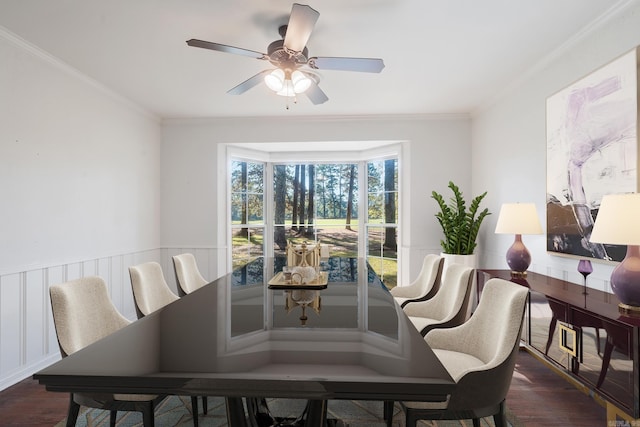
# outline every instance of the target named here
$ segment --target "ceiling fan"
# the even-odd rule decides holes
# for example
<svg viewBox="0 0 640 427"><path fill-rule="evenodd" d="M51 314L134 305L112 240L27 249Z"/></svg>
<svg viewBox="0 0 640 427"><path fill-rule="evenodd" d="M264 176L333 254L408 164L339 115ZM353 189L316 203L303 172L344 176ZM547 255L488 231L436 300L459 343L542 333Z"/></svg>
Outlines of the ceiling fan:
<svg viewBox="0 0 640 427"><path fill-rule="evenodd" d="M195 39L191 39L186 42L189 46L246 56L257 59L268 61L277 68L264 70L251 77L228 91L229 94L239 95L256 86L262 81L272 90L281 96L294 97L300 93L304 93L313 104L321 104L327 101L329 97L319 88L319 75L312 70L337 70L376 73L381 72L384 67L383 59L371 58L329 57L309 57L306 45L320 13L309 6L294 3L291 12L287 25L282 25L279 29L279 33L282 39L274 41L268 46L266 54L259 52L212 42Z"/></svg>

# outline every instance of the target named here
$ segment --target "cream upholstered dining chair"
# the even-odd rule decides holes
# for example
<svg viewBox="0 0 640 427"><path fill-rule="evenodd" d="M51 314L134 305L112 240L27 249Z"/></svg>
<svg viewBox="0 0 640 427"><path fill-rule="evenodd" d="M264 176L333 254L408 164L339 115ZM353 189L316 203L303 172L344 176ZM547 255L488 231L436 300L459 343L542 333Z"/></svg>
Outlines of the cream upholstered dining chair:
<svg viewBox="0 0 640 427"><path fill-rule="evenodd" d="M433 297L439 289L441 282L442 271L444 263L444 258L433 254L429 254L424 257L421 270L417 278L407 286L397 286L391 289L390 292L398 304L403 307L410 302L427 300Z"/></svg>
<svg viewBox="0 0 640 427"><path fill-rule="evenodd" d="M136 310L138 318L141 318L179 299L179 298L169 287L164 277L161 266L156 262L149 262L129 267L129 271Z"/></svg>
<svg viewBox="0 0 640 427"><path fill-rule="evenodd" d="M447 268L445 276L439 290L431 299L424 301L410 302L402 308L419 332L424 336L429 331L435 328L444 328L456 326L466 321L468 308L471 296L474 269L460 264L452 263Z"/></svg>
<svg viewBox="0 0 640 427"><path fill-rule="evenodd" d="M161 266L156 262L148 262L138 265L129 267L129 272L137 315L139 319L179 299L179 297L171 290L166 282ZM198 427L198 404L196 395L191 397L194 426ZM203 395L203 412L207 414L207 399Z"/></svg>
<svg viewBox="0 0 640 427"><path fill-rule="evenodd" d="M510 386L516 361L528 289L506 280L495 278L489 280L484 287L477 309L467 322L457 327L431 330L424 338L457 384L446 403L400 402L406 415L406 427L415 426L418 419L464 419L473 418L473 426L480 427L480 418L492 416L496 427L507 426L505 411L505 399Z"/></svg>
<svg viewBox="0 0 640 427"><path fill-rule="evenodd" d="M99 277L91 276L51 286L49 290L55 329L62 357L66 357L128 325L130 321L122 316L110 300L105 282ZM144 427L154 427L154 407L166 396L134 394L115 394L111 395L84 393L71 393L66 427L75 426L80 406L110 410L110 425L115 426L118 411L142 411Z"/></svg>
<svg viewBox="0 0 640 427"><path fill-rule="evenodd" d="M176 279L180 296L183 296L192 292L208 283L201 274L199 270L194 256L190 253L184 253L172 257Z"/></svg>

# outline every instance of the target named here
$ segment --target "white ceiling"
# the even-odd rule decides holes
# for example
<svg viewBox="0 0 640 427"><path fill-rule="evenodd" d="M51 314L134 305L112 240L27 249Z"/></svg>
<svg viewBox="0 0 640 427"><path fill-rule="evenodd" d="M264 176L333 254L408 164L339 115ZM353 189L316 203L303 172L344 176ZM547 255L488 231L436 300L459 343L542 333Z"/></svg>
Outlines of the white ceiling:
<svg viewBox="0 0 640 427"><path fill-rule="evenodd" d="M485 105L562 47L613 13L624 9L632 0L329 0L306 2L321 14L307 45L310 56L378 57L385 61L386 68L379 74L322 70L320 86L330 99L323 105L314 105L304 96L286 111L284 98L273 94L262 84L239 96L227 95L227 90L271 65L267 61L186 46L185 40L195 38L265 52L269 43L279 38L278 27L287 22L293 0L0 0L0 26L162 118L246 117L294 115L442 114L470 113Z"/></svg>

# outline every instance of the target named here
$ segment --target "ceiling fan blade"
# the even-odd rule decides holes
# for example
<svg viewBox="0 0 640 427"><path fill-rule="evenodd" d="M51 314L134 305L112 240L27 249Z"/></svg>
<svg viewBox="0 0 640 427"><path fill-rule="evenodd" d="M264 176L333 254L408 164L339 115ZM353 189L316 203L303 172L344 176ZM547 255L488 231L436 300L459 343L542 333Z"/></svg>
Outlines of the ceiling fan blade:
<svg viewBox="0 0 640 427"><path fill-rule="evenodd" d="M302 52L305 47L320 13L309 6L295 3L294 2L287 27L286 33L284 39L284 46L288 49L295 52Z"/></svg>
<svg viewBox="0 0 640 427"><path fill-rule="evenodd" d="M262 53L241 48L196 39L191 39L186 42L189 46L196 47L218 51L228 53L241 55L250 57L258 59L269 59L266 55Z"/></svg>
<svg viewBox="0 0 640 427"><path fill-rule="evenodd" d="M308 64L311 68L325 70L334 70L351 71L375 73L380 73L385 66L382 59L374 58L360 58L338 57L314 57L309 59Z"/></svg>
<svg viewBox="0 0 640 427"><path fill-rule="evenodd" d="M265 70L260 72L248 79L238 85L227 91L228 94L235 95L240 95L264 81L264 76L271 72L273 70Z"/></svg>
<svg viewBox="0 0 640 427"><path fill-rule="evenodd" d="M310 100L314 105L318 105L328 101L329 98L327 96L313 80L312 81L310 87L304 92Z"/></svg>

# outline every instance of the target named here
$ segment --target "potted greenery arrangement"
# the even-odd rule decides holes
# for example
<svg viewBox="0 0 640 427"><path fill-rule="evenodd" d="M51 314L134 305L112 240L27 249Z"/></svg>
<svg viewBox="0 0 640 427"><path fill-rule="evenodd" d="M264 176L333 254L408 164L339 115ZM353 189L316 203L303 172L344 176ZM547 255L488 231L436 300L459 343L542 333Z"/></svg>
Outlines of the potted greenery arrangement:
<svg viewBox="0 0 640 427"><path fill-rule="evenodd" d="M477 245L477 238L480 227L485 217L491 214L486 208L479 212L481 202L487 194L487 191L471 200L468 212L465 200L461 191L451 180L448 186L454 194L448 205L442 195L432 190L431 197L436 200L441 210L435 215L444 233L444 239L440 241L443 251L441 255L444 259L444 271L442 281L446 279L447 266L453 263L460 264L473 268L477 268L477 260L474 251ZM473 298L468 308L467 316L470 316L477 305L477 284L474 276L472 287Z"/></svg>
<svg viewBox="0 0 640 427"><path fill-rule="evenodd" d="M472 200L467 212L466 203L462 193L459 188L454 183L450 181L448 186L454 194L448 205L443 196L435 191L433 191L431 196L439 205L440 211L435 215L441 227L444 234L444 239L440 242L444 254L457 255L473 255L477 244L477 236L481 225L485 217L491 214L487 208L479 212L480 204L487 193L486 191Z"/></svg>

